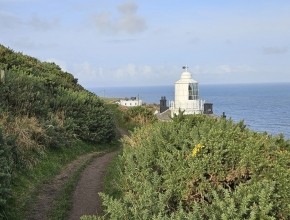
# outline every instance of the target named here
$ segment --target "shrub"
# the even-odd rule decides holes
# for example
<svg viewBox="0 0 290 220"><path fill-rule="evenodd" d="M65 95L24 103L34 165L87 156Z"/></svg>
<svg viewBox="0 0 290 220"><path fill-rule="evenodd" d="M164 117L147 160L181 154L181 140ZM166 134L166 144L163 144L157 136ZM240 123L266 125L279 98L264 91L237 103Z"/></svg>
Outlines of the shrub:
<svg viewBox="0 0 290 220"><path fill-rule="evenodd" d="M13 157L15 162L15 165L19 167L22 166L27 167L35 165L41 158L41 155L43 155L45 150L45 146L40 143L44 140L43 139L47 138L45 130L39 122L37 118L34 117L30 118L26 116L18 117L9 116L8 114L4 114L0 117L0 121L3 125L5 136L10 136L10 139L14 139L12 146Z"/></svg>
<svg viewBox="0 0 290 220"><path fill-rule="evenodd" d="M153 123L153 122L157 121L157 119L152 110L147 107L139 106L135 107L130 107L123 110L124 114L123 113L123 118L127 127L131 130L132 130L136 127L138 127Z"/></svg>
<svg viewBox="0 0 290 220"><path fill-rule="evenodd" d="M106 208L106 215L102 218L117 219L290 219L290 196L289 191L290 171L289 166L290 154L289 149L290 143L279 136L275 137L250 131L242 122L236 123L230 120L212 118L201 116L189 116L177 122L167 123L159 123L136 130L131 137L125 137L123 141L124 149L123 154L120 158L119 174L116 178L118 183L116 187L122 194L117 198L108 195L101 194Z"/></svg>
<svg viewBox="0 0 290 220"><path fill-rule="evenodd" d="M109 110L99 98L94 95L89 93L85 91L74 91L67 89L59 88L58 94L55 100L53 108L58 111L63 111L66 119L71 119L72 129L79 139L86 141L95 142L109 142L113 140L115 136L115 128L113 116Z"/></svg>
<svg viewBox="0 0 290 220"><path fill-rule="evenodd" d="M3 111L16 118L21 118L25 116L31 120L36 118L40 124L41 128L46 132L46 136L41 143L47 147L58 147L61 145L67 145L72 137L91 142L111 142L115 137L115 128L113 116L102 100L90 92L82 88L71 74L62 71L60 67L53 63L41 62L34 58L13 51L0 45L0 68L5 70L5 83L2 83L0 89L0 107ZM59 124L59 115L60 111L62 114L61 124Z"/></svg>
<svg viewBox="0 0 290 220"><path fill-rule="evenodd" d="M41 143L45 146L53 149L62 147L69 146L75 142L76 140L72 129L74 125L71 119L65 117L64 112L57 112L54 114L50 114L50 118L47 119L43 124L45 131L45 136L41 141Z"/></svg>

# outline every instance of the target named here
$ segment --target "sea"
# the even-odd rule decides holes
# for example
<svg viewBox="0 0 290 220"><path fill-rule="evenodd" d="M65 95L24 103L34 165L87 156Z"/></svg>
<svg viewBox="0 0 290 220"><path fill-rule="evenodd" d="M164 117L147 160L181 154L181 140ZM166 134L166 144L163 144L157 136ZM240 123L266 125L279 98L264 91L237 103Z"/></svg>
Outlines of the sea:
<svg viewBox="0 0 290 220"><path fill-rule="evenodd" d="M209 103L213 103L213 110L215 115L222 115L224 111L227 118L230 118L237 122L243 120L247 127L258 132L266 132L272 135L278 135L283 134L286 139L290 139L290 83L265 83L263 84L239 84L217 85L205 85L199 84L199 98ZM161 96L165 96L168 101L174 101L174 85L164 85L160 86L123 87L100 87L88 89L92 92L101 97L116 98L124 98L139 97L144 103L151 104L159 104L160 102Z"/></svg>

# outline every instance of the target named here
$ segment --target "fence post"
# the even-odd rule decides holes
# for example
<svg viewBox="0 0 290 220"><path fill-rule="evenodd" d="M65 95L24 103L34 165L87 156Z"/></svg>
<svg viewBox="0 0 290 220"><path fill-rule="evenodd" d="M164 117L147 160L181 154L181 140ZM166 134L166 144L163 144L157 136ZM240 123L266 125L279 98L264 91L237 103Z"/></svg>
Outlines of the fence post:
<svg viewBox="0 0 290 220"><path fill-rule="evenodd" d="M3 83L4 85L5 81L5 74L4 70L0 70L0 83Z"/></svg>

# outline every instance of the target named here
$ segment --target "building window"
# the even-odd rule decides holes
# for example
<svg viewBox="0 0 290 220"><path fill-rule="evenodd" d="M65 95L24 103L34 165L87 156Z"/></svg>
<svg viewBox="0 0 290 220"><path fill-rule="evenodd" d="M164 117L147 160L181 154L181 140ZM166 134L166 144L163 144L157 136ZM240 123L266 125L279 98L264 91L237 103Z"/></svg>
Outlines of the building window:
<svg viewBox="0 0 290 220"><path fill-rule="evenodd" d="M197 100L198 98L198 85L196 84L190 83L188 87L188 100Z"/></svg>
<svg viewBox="0 0 290 220"><path fill-rule="evenodd" d="M193 85L191 84L189 84L188 89L188 100L193 100Z"/></svg>

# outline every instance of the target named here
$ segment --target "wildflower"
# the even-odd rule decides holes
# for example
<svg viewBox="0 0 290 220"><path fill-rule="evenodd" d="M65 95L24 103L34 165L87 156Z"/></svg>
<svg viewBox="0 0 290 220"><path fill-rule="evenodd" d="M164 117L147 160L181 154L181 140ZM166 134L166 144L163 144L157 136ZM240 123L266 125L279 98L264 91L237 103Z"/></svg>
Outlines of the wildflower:
<svg viewBox="0 0 290 220"><path fill-rule="evenodd" d="M192 151L192 157L195 157L198 152L204 147L201 143L197 144L196 144Z"/></svg>

